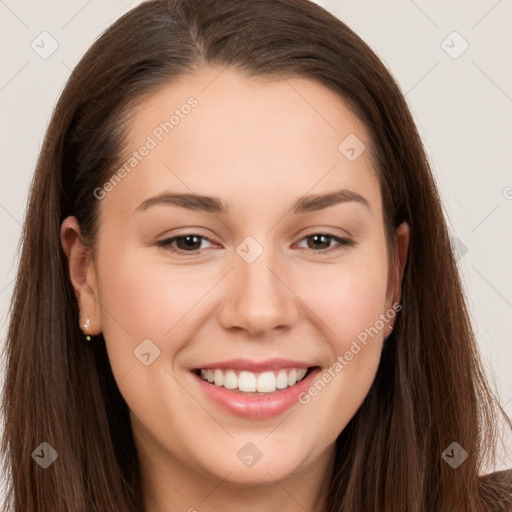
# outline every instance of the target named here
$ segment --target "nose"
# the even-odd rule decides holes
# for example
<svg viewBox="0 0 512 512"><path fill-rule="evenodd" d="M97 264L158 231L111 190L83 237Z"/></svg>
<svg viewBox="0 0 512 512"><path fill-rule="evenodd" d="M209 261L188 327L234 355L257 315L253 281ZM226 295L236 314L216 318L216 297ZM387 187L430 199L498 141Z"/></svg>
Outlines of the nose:
<svg viewBox="0 0 512 512"><path fill-rule="evenodd" d="M220 321L225 329L232 330L244 330L255 336L279 329L290 328L296 323L299 317L297 298L291 288L289 283L291 279L282 262L272 255L270 250L264 250L262 254L254 261L250 263L241 258L238 254L234 254L233 270L226 277L225 290L225 298L220 314Z"/></svg>

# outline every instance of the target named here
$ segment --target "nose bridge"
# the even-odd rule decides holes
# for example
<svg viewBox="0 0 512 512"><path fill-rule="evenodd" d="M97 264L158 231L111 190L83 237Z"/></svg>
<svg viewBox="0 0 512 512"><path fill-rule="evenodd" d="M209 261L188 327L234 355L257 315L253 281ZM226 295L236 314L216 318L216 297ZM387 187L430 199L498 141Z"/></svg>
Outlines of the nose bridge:
<svg viewBox="0 0 512 512"><path fill-rule="evenodd" d="M279 251L274 250L270 242L271 237L265 237L265 246L252 237L247 237L238 246L234 255L233 270L231 274L231 283L223 315L223 321L226 327L239 327L247 330L254 334L284 326L290 326L296 319L296 308L291 291L285 285L287 272L283 270L285 266L279 257Z"/></svg>

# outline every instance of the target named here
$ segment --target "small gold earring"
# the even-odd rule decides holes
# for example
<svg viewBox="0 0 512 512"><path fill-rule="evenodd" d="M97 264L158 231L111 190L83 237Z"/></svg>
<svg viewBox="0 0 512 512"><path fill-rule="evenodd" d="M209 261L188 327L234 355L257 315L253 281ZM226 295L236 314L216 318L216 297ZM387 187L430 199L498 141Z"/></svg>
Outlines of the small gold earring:
<svg viewBox="0 0 512 512"><path fill-rule="evenodd" d="M90 319L88 316L85 321L82 325L82 327L84 330L89 328L90 324ZM88 341L92 340L91 339L91 335L85 332L85 339Z"/></svg>

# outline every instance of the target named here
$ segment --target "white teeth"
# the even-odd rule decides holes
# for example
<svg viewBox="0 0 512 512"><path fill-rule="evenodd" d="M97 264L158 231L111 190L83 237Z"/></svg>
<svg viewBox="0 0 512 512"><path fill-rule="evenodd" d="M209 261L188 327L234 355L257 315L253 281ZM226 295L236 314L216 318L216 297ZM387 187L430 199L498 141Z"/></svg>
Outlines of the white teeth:
<svg viewBox="0 0 512 512"><path fill-rule="evenodd" d="M267 371L260 373L255 373L247 371L241 371L237 373L235 370L209 369L205 370L201 368L200 373L201 378L220 387L224 387L231 390L237 389L243 392L273 393L278 389L283 389L294 385L305 377L307 369L288 368L275 371Z"/></svg>
<svg viewBox="0 0 512 512"><path fill-rule="evenodd" d="M258 375L257 380L257 392L274 392L276 389L276 377L272 371L268 371L262 373Z"/></svg>
<svg viewBox="0 0 512 512"><path fill-rule="evenodd" d="M285 370L280 370L277 375L276 380L276 385L277 389L283 389L287 387L288 385L288 378L287 374Z"/></svg>
<svg viewBox="0 0 512 512"><path fill-rule="evenodd" d="M225 372L224 383L224 387L227 389L234 389L238 388L238 378L234 370L229 370Z"/></svg>
<svg viewBox="0 0 512 512"><path fill-rule="evenodd" d="M214 381L216 386L223 386L224 380L223 374L221 370L217 369L215 369L214 372Z"/></svg>
<svg viewBox="0 0 512 512"><path fill-rule="evenodd" d="M295 369L293 369L289 372L288 377L288 386L293 386L297 381L297 370Z"/></svg>
<svg viewBox="0 0 512 512"><path fill-rule="evenodd" d="M256 377L254 373L246 371L241 371L238 377L238 387L240 391L249 392L256 392Z"/></svg>

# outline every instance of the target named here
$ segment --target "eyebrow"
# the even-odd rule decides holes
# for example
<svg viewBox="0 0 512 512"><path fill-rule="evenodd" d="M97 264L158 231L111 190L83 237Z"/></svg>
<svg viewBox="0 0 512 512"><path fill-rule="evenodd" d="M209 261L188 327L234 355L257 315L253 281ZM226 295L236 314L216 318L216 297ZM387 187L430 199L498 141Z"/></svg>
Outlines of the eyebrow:
<svg viewBox="0 0 512 512"><path fill-rule="evenodd" d="M227 205L219 199L214 197L208 196L184 193L174 193L166 192L146 200L137 207L135 211L144 211L151 207L158 205L164 205L180 207L198 211L216 214L227 214L229 209ZM340 189L329 193L304 196L299 198L294 204L290 210L295 215L324 209L340 203L355 202L359 203L371 210L368 200L354 191L347 189Z"/></svg>

